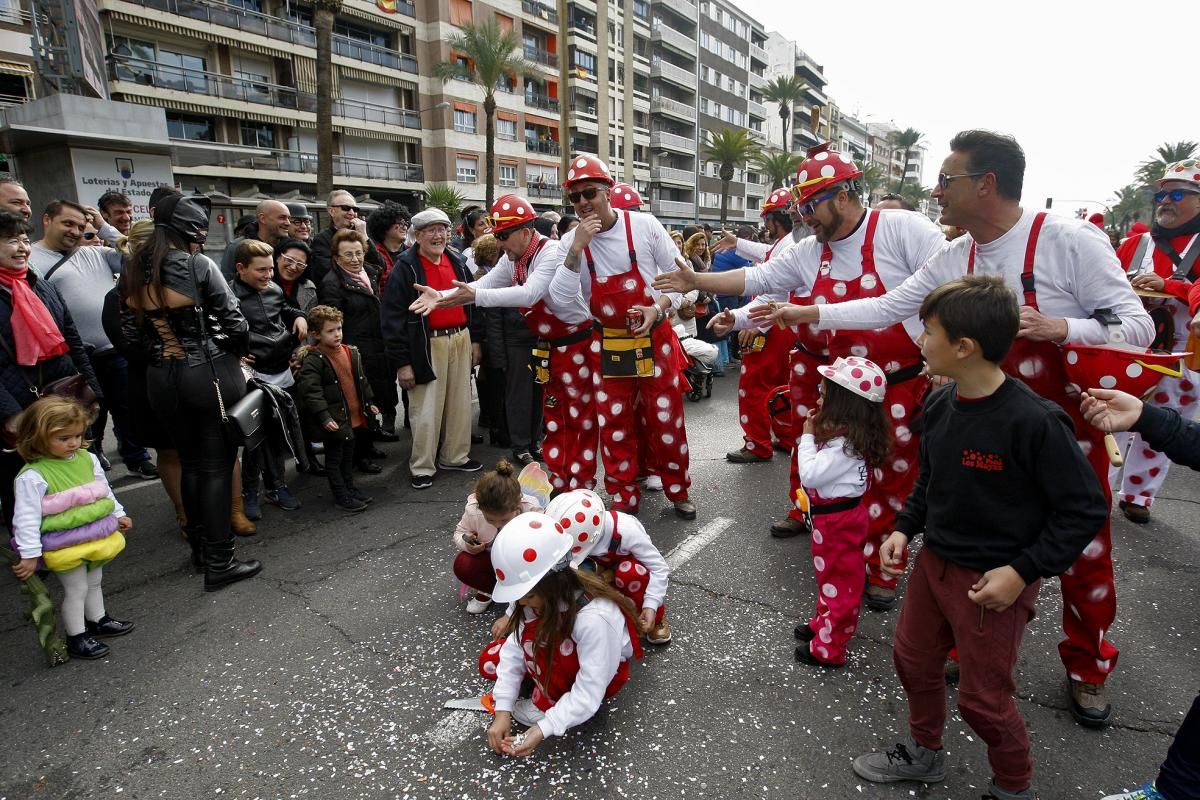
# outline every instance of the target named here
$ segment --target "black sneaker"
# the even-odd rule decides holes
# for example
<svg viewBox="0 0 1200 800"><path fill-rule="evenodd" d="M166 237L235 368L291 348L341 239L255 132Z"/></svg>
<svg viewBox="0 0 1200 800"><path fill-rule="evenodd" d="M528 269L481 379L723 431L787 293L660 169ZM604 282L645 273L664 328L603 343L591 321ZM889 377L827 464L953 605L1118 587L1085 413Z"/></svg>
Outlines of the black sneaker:
<svg viewBox="0 0 1200 800"><path fill-rule="evenodd" d="M803 621L794 626L794 635L797 640L807 643L814 639L816 635L807 621Z"/></svg>
<svg viewBox="0 0 1200 800"><path fill-rule="evenodd" d="M151 480L156 479L160 476L158 470L155 464L149 461L145 461L137 465L127 467L129 474L140 479Z"/></svg>
<svg viewBox="0 0 1200 800"><path fill-rule="evenodd" d="M102 453L95 453L96 457L104 471L111 471L112 465L108 458Z"/></svg>
<svg viewBox="0 0 1200 800"><path fill-rule="evenodd" d="M367 505L369 505L374 502L374 498L366 494L357 488L349 488L347 491L351 497Z"/></svg>
<svg viewBox="0 0 1200 800"><path fill-rule="evenodd" d="M86 633L94 638L122 636L128 633L134 629L134 623L117 620L106 614L97 621L85 620Z"/></svg>
<svg viewBox="0 0 1200 800"><path fill-rule="evenodd" d="M367 510L367 504L351 496L347 496L339 500L335 500L335 505L339 508L349 513L358 513Z"/></svg>
<svg viewBox="0 0 1200 800"><path fill-rule="evenodd" d="M430 488L433 484L433 475L413 475L411 481L412 488L419 490Z"/></svg>
<svg viewBox="0 0 1200 800"><path fill-rule="evenodd" d="M91 635L85 632L80 634L66 636L67 651L71 658L92 660L102 658L108 655L110 651L108 646L95 640Z"/></svg>
<svg viewBox="0 0 1200 800"><path fill-rule="evenodd" d="M294 511L301 508L301 501L289 492L287 485L283 485L274 490L267 490L264 494L265 499L270 503L277 506L282 510L287 511Z"/></svg>
<svg viewBox="0 0 1200 800"><path fill-rule="evenodd" d="M450 465L438 461L438 468L442 470L468 472L476 472L481 470L483 465L479 461L469 458L460 465Z"/></svg>
<svg viewBox="0 0 1200 800"><path fill-rule="evenodd" d="M522 466L526 466L535 462L534 457L528 449L524 449L522 450L514 450L513 453L514 460Z"/></svg>

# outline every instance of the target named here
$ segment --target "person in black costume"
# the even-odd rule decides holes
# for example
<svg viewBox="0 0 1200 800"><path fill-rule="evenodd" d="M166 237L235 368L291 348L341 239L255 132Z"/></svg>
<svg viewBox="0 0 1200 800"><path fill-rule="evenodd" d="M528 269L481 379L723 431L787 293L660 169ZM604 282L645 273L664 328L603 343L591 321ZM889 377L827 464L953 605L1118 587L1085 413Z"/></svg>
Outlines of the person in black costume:
<svg viewBox="0 0 1200 800"><path fill-rule="evenodd" d="M232 472L238 446L222 420L220 403L231 409L246 392L246 381L238 360L247 353L249 326L216 263L197 251L207 237L210 204L206 198L174 196L163 199L155 209L155 237L132 259L121 279L121 325L127 342L143 351L149 363L146 379L152 410L171 427L182 464L182 490L194 560L204 566L206 592L258 574L262 565L257 560L239 561L234 558L234 540L230 525Z"/></svg>

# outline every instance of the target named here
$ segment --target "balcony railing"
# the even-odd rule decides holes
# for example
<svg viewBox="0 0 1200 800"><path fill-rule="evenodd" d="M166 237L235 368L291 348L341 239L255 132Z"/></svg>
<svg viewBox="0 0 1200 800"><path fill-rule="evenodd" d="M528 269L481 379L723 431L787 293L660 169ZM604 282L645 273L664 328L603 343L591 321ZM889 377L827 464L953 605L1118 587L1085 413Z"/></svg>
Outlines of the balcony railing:
<svg viewBox="0 0 1200 800"><path fill-rule="evenodd" d="M651 113L660 113L672 115L677 117L694 123L697 118L697 111L695 107L669 98L661 97L651 99L650 108Z"/></svg>
<svg viewBox="0 0 1200 800"><path fill-rule="evenodd" d="M757 102L753 100L748 100L748 112L761 118L766 119L768 115L766 106L762 103Z"/></svg>
<svg viewBox="0 0 1200 800"><path fill-rule="evenodd" d="M665 24L657 19L652 26L651 42L656 43L662 43L673 47L684 54L694 58L698 52L696 39Z"/></svg>
<svg viewBox="0 0 1200 800"><path fill-rule="evenodd" d="M317 153L273 149L243 148L232 144L223 149L214 150L214 158L210 164L195 164L195 166L218 166L259 171L277 171L315 175L317 171ZM424 183L423 165L344 156L333 155L333 171L335 177L351 177L417 183ZM191 144L190 140L173 140Z"/></svg>
<svg viewBox="0 0 1200 800"><path fill-rule="evenodd" d="M670 215L688 218L694 217L696 209L695 204L691 202L664 200L654 199L651 204L652 212L657 215Z"/></svg>
<svg viewBox="0 0 1200 800"><path fill-rule="evenodd" d="M110 80L131 82L144 86L167 89L309 113L316 113L316 95L286 86L266 83L227 75L158 64L153 62L110 54L108 61ZM334 100L332 112L334 116L366 122L416 129L421 128L419 114L414 110L397 108L355 100L342 98Z"/></svg>
<svg viewBox="0 0 1200 800"><path fill-rule="evenodd" d="M748 84L752 87L761 90L765 90L768 84L768 80L763 76L753 72L748 72Z"/></svg>
<svg viewBox="0 0 1200 800"><path fill-rule="evenodd" d="M651 72L651 78L661 78L672 81L684 87L695 88L695 74L657 57L652 61Z"/></svg>
<svg viewBox="0 0 1200 800"><path fill-rule="evenodd" d="M556 141L550 140L534 141L527 139L525 143L527 151L537 153L557 156L561 154L561 149L560 144Z"/></svg>
<svg viewBox="0 0 1200 800"><path fill-rule="evenodd" d="M551 24L557 25L558 19L557 9L549 7L533 0L522 0L522 12L532 16Z"/></svg>
<svg viewBox="0 0 1200 800"><path fill-rule="evenodd" d="M694 140L690 138L660 131L655 131L650 134L650 146L654 149L664 149L684 152L694 154L696 151L696 144Z"/></svg>
<svg viewBox="0 0 1200 800"><path fill-rule="evenodd" d="M545 110L555 114L560 113L560 105L558 100L544 95L526 93L525 100L526 105Z"/></svg>
<svg viewBox="0 0 1200 800"><path fill-rule="evenodd" d="M540 64L554 68L558 68L558 58L557 54L531 45L524 45L524 52L525 58Z"/></svg>
<svg viewBox="0 0 1200 800"><path fill-rule="evenodd" d="M768 64L769 62L767 51L762 47L751 42L749 48L750 56L758 60L764 64Z"/></svg>
<svg viewBox="0 0 1200 800"><path fill-rule="evenodd" d="M185 18L227 27L246 33L260 35L297 45L316 48L315 29L294 21L246 10L211 0L126 0L143 7L175 14ZM417 73L417 63L413 56L334 34L333 45L335 53L376 65ZM398 9L416 16L411 3L398 3Z"/></svg>
<svg viewBox="0 0 1200 800"><path fill-rule="evenodd" d="M650 168L651 180L653 181L675 183L681 183L687 185L694 185L696 178L695 173L691 170L668 167L655 166Z"/></svg>
<svg viewBox="0 0 1200 800"><path fill-rule="evenodd" d="M532 197L561 199L563 195L563 191L560 186L547 182L542 182L532 181L527 183L527 193Z"/></svg>

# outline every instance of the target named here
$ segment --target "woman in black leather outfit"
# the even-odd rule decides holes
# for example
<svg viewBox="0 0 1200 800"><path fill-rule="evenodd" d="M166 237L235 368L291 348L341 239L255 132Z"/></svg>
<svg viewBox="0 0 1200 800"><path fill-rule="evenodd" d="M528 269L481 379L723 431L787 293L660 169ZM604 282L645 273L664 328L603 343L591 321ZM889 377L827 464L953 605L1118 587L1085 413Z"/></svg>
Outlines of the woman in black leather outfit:
<svg viewBox="0 0 1200 800"><path fill-rule="evenodd" d="M261 562L235 560L233 534L230 527L232 471L237 449L221 418L218 396L229 409L245 394L246 380L238 361L247 351L248 325L217 265L202 254L190 254L206 240L210 205L206 198L175 196L161 201L154 211L155 236L128 265L121 279L121 324L127 341L144 352L149 363L146 379L151 408L170 427L182 462L182 492L194 557L203 556L206 592L258 574Z"/></svg>

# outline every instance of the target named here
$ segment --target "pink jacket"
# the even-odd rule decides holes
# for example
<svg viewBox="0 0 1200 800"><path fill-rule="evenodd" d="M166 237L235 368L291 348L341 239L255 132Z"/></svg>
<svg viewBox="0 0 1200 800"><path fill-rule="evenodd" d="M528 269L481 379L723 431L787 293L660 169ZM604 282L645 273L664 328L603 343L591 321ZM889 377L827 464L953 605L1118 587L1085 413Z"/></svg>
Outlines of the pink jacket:
<svg viewBox="0 0 1200 800"><path fill-rule="evenodd" d="M480 543L490 544L499 531L487 522L479 508L474 493L468 497L463 515L458 524L453 536L454 545L461 551L467 551L464 537L472 533ZM536 500L526 495L522 495L521 502L521 512L542 510Z"/></svg>

